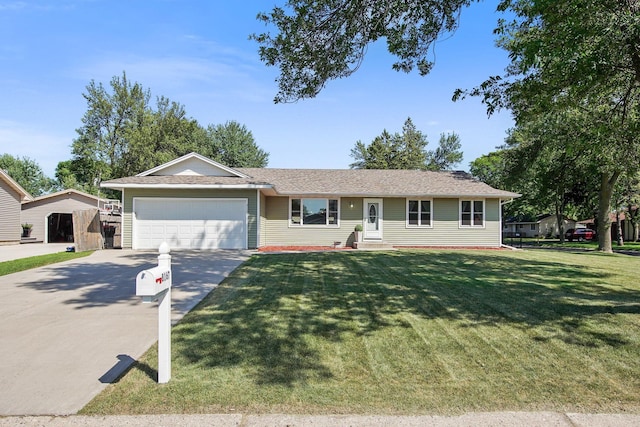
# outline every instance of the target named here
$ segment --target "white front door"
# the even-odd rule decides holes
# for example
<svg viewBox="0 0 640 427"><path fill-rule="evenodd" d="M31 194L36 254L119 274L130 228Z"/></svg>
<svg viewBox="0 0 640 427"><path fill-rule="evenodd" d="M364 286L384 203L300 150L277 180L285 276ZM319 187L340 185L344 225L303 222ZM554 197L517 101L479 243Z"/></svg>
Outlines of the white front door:
<svg viewBox="0 0 640 427"><path fill-rule="evenodd" d="M364 208L363 217L364 215L364 229L363 238L366 239L382 240L382 222L383 203L382 199L365 199L363 204Z"/></svg>

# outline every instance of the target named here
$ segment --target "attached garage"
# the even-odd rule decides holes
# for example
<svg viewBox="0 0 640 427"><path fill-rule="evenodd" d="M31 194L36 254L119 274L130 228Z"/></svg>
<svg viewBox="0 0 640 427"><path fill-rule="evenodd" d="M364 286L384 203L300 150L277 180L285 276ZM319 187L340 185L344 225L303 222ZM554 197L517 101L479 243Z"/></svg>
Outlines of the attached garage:
<svg viewBox="0 0 640 427"><path fill-rule="evenodd" d="M248 245L247 223L248 219L248 199L210 198L158 198L136 197L133 201L132 231L133 249L157 249L162 242L166 241L172 249L247 249Z"/></svg>

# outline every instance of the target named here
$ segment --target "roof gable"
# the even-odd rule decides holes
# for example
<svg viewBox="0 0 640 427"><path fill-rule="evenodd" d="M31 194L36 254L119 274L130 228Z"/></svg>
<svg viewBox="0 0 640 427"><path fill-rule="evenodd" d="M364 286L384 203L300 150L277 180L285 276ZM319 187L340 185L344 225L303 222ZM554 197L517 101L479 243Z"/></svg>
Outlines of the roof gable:
<svg viewBox="0 0 640 427"><path fill-rule="evenodd" d="M193 152L186 155L141 173L135 176L207 176L247 178L246 175L234 169L221 164L211 159Z"/></svg>
<svg viewBox="0 0 640 427"><path fill-rule="evenodd" d="M1 180L7 183L9 187L13 189L18 195L21 202L32 200L33 198L31 195L3 170L0 168L0 180Z"/></svg>
<svg viewBox="0 0 640 427"><path fill-rule="evenodd" d="M37 197L27 203L34 202L50 199L60 198L61 197L66 198L71 197L74 195L81 199L85 198L87 203L95 203L97 207L99 202L104 202L104 199L102 199L97 196L90 194L74 189L67 189Z"/></svg>

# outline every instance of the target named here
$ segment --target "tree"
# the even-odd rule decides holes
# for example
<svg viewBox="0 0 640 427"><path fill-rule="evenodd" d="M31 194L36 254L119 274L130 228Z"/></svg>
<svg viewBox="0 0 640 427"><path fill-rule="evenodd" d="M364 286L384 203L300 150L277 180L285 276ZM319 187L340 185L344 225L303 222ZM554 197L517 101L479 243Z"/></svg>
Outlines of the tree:
<svg viewBox="0 0 640 427"><path fill-rule="evenodd" d="M428 153L427 164L427 169L436 171L443 170L449 170L461 162L463 158L463 154L461 150L460 136L455 133L446 134L442 133L440 136L439 145L434 151Z"/></svg>
<svg viewBox="0 0 640 427"><path fill-rule="evenodd" d="M408 72L416 67L422 75L427 75L433 66L433 61L429 56L432 43L445 34L453 32L458 26L459 13L463 6L471 4L475 0L451 0L429 1L412 0L399 2L391 2L384 0L341 0L337 1L287 0L288 10L275 6L271 12L258 14L258 19L277 28L277 34L273 35L268 32L250 36L259 43L260 58L269 66L278 66L281 72L278 78L279 90L274 102L288 102L316 96L329 80L347 77L357 70L362 62L368 45L380 39L385 39L389 51L399 59L392 65L395 70Z"/></svg>
<svg viewBox="0 0 640 427"><path fill-rule="evenodd" d="M77 130L78 136L72 143L72 160L58 164L57 175L60 184L98 194L100 181L133 175L191 152L198 152L216 159L229 166L263 167L267 164L268 154L257 147L250 131L235 122L229 122L224 125L210 126L205 129L194 119L188 117L184 106L160 95L154 105L150 102L151 93L140 84L130 82L124 72L121 77L112 77L109 91L102 85L91 81L84 96L87 102L87 110L82 120L83 126Z"/></svg>
<svg viewBox="0 0 640 427"><path fill-rule="evenodd" d="M572 137L564 141L564 149L572 156L580 157L583 163L595 166L599 181L597 218L599 249L606 252L612 252L609 216L613 191L620 176L636 169L640 159L640 44L640 2L629 0L572 0L561 2L550 2L539 0L504 0L500 9L510 9L517 17L511 21L501 21L496 32L502 36L498 43L509 52L512 61L504 76L491 77L469 93L481 96L488 107L489 113L504 107L512 110L517 126L525 126L529 123L539 123L545 119L561 121L572 129Z"/></svg>
<svg viewBox="0 0 640 427"><path fill-rule="evenodd" d="M55 181L45 175L36 161L25 156L15 157L6 153L0 156L0 169L4 170L22 187L33 196L39 196L50 192L56 189Z"/></svg>
<svg viewBox="0 0 640 427"><path fill-rule="evenodd" d="M521 124L511 131L506 141L505 160L505 170L508 182L524 195L517 205L524 203L533 207L536 215L545 212L554 212L560 228L560 239L563 240L562 224L565 216L575 216L590 217L594 210L590 203L598 184L593 178L596 174L596 166L582 155L580 150L575 150L578 145L585 142L579 133L579 123L572 115L557 116L553 114L540 116L538 120L532 120ZM574 149L566 149L573 145Z"/></svg>
<svg viewBox="0 0 640 427"><path fill-rule="evenodd" d="M214 126L209 125L206 132L205 153L211 158L229 167L246 167L261 168L267 166L269 154L257 146L251 132L243 125L235 121L227 121L226 123Z"/></svg>
<svg viewBox="0 0 640 427"><path fill-rule="evenodd" d="M405 122L403 126L402 134L397 137L398 141L396 149L397 162L394 169L425 169L430 153L427 152L426 147L428 143L427 137L415 127L410 117Z"/></svg>
<svg viewBox="0 0 640 427"><path fill-rule="evenodd" d="M358 140L350 154L355 161L349 165L353 169L400 169L423 170L444 170L449 168L460 161L462 157L459 137L454 133L448 136L442 135L439 147L434 151L425 150L428 143L426 136L416 128L411 119L407 118L403 126L402 134L396 133L392 134L385 130L371 142L368 146Z"/></svg>
<svg viewBox="0 0 640 427"><path fill-rule="evenodd" d="M162 164L191 152L198 152L203 154L206 149L206 134L197 121L188 117L184 106L161 96L157 99L155 109L148 107L140 122L130 127L128 133L128 147L114 169L114 175L119 177L133 175L148 169L150 166Z"/></svg>
<svg viewBox="0 0 640 427"><path fill-rule="evenodd" d="M383 130L382 134L376 137L368 146L357 140L355 147L352 149L350 154L354 161L349 167L353 169L404 169L406 165L400 163L398 152L400 143L398 134L390 134L387 130Z"/></svg>
<svg viewBox="0 0 640 427"><path fill-rule="evenodd" d="M470 162L470 172L473 177L495 188L506 189L507 176L506 163L506 150L502 149L486 154Z"/></svg>
<svg viewBox="0 0 640 427"><path fill-rule="evenodd" d="M101 83L97 84L92 80L87 87L87 91L83 96L87 102L87 110L82 120L83 126L76 130L78 137L72 142L72 151L74 167L69 170L77 173L77 182L81 183L90 192L95 193L99 187L99 183L103 180L121 176L118 172L123 170L121 162L123 155L129 152L131 136L145 126L149 105L150 93L139 84L129 82L124 72L122 77L113 77L110 83L112 93L108 92Z"/></svg>
<svg viewBox="0 0 640 427"><path fill-rule="evenodd" d="M71 160L68 160L59 162L56 168L55 175L58 187L62 189L76 189L84 191L83 186L78 182L78 178L79 172L76 168L76 164Z"/></svg>

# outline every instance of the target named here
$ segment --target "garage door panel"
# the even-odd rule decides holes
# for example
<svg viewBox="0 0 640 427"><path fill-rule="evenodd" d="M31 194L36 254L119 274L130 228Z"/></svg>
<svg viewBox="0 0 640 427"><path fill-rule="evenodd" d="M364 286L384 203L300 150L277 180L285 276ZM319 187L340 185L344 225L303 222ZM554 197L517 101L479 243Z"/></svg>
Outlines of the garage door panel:
<svg viewBox="0 0 640 427"><path fill-rule="evenodd" d="M247 217L247 200L231 199L156 199L136 198L134 202L135 215L134 220L134 247L138 249L155 249L165 240L171 248L182 249L246 249L247 231L246 223Z"/></svg>

